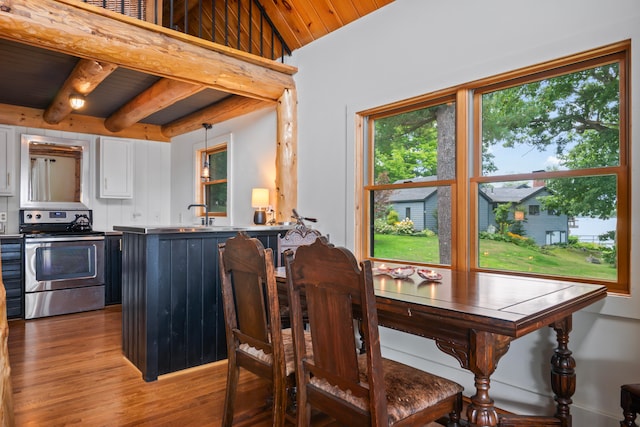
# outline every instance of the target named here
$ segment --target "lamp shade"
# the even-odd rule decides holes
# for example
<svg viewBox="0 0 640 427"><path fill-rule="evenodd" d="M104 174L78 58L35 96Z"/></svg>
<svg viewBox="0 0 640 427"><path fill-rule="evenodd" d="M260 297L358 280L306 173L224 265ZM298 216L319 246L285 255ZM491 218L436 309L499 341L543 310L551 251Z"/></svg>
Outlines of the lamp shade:
<svg viewBox="0 0 640 427"><path fill-rule="evenodd" d="M251 203L253 208L266 208L269 204L269 190L266 188L252 188L252 194Z"/></svg>

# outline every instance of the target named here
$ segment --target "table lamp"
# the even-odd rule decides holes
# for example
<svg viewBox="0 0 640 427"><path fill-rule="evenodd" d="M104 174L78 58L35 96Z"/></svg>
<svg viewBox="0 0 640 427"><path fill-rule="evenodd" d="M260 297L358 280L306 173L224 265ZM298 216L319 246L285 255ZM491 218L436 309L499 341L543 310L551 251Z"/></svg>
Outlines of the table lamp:
<svg viewBox="0 0 640 427"><path fill-rule="evenodd" d="M253 188L251 201L252 207L256 209L253 220L254 224L261 225L266 224L266 209L269 204L269 190L266 188Z"/></svg>

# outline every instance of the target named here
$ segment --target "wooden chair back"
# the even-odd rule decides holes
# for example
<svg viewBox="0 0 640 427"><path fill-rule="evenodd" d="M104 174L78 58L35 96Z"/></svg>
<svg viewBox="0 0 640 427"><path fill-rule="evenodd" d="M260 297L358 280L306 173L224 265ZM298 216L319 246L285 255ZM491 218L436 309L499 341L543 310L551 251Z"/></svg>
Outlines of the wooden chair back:
<svg viewBox="0 0 640 427"><path fill-rule="evenodd" d="M285 260L289 289L298 377L298 425L307 425L311 406L331 415L339 421L348 425L388 425L386 398L384 391L382 361L379 343L378 326L370 261L365 261L359 266L352 253L344 248L334 247L322 237L309 246L300 247L294 256L292 252L287 252ZM361 382L358 361L358 349L353 321L361 317L363 326L362 330L366 346L368 379L366 383ZM355 411L347 401L321 391L328 386L350 392L355 397L369 401L369 411ZM301 294L306 300L313 352L312 357L307 354L301 340L303 333ZM363 312L361 316L354 314L354 309Z"/></svg>
<svg viewBox="0 0 640 427"><path fill-rule="evenodd" d="M294 257L292 252L286 252L285 263L291 309L297 379L297 427L310 426L311 407L324 412L343 425L387 427L391 426L404 427L426 424L444 419L449 427L459 427L463 387L452 381L392 360L382 358L371 263L368 259L359 264L348 249L331 246L323 236L310 245L300 247ZM310 349L304 340L303 295L306 300L311 343ZM360 330L366 353L359 354L354 324L360 321Z"/></svg>
<svg viewBox="0 0 640 427"><path fill-rule="evenodd" d="M278 237L278 258L277 262L278 266L284 265L283 255L287 250L291 250L295 254L296 251L300 246L309 245L322 235L318 230L298 226L298 227L288 230L283 237Z"/></svg>
<svg viewBox="0 0 640 427"><path fill-rule="evenodd" d="M287 388L285 358L273 261L272 250L264 248L259 240L241 232L218 247L228 354L229 373L223 425L231 425L232 421L239 368L244 368L273 382L274 386L274 425L280 425L284 422Z"/></svg>

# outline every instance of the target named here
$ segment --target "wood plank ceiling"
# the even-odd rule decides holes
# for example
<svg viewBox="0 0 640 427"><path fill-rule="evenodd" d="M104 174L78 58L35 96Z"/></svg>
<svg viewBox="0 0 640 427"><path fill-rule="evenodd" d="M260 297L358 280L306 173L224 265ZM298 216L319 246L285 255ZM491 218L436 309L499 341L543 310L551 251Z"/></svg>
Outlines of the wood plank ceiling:
<svg viewBox="0 0 640 427"><path fill-rule="evenodd" d="M55 11L67 5L74 7L74 0L0 0L0 57L6 58L0 69L0 123L43 128L84 131L97 134L170 141L171 137L200 128L203 122L215 123L262 108L273 106L274 99L265 87L264 80L253 79L255 87L242 90L243 84L226 86L218 81L207 84L158 74L152 69L121 63L117 65L86 54L70 55L78 48L58 49L55 40L43 40L49 30L40 32L39 39L26 32L10 31L21 25L33 26L33 22L11 22L12 17L34 14L41 10ZM394 0L261 0L260 5L290 50L294 51L389 3ZM181 15L163 10L164 26L180 30L188 27L187 33L210 41L213 33L218 33L213 41L248 51L251 44L251 55L240 53L231 55L253 65L291 74L295 72L273 60L271 66L260 58L251 59L262 50L277 50L272 37L265 33L262 41L249 40L249 31L259 34L258 27L245 18L237 25L245 35L234 39L219 25L214 28L196 25L194 19L200 15L190 12L188 21ZM215 9L217 23L234 13L249 17L248 12L239 9L250 2L236 0L216 1L208 7ZM83 94L88 102L81 114L74 114L67 104L68 96L74 92ZM188 10L198 10L200 4L198 0L173 0L174 11L185 10L185 2ZM119 20L116 14L92 6L82 5L78 13L88 12ZM220 4L229 6L227 13L219 8ZM197 44L196 38L186 40ZM170 25L168 15L174 19Z"/></svg>
<svg viewBox="0 0 640 427"><path fill-rule="evenodd" d="M267 13L292 51L308 44L392 2L394 0L263 0L263 5Z"/></svg>

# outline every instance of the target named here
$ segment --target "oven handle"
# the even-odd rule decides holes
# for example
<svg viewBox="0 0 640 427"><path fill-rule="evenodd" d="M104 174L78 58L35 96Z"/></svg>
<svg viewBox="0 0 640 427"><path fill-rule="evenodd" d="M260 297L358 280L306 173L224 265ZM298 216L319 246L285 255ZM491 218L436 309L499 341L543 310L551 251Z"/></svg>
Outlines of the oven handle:
<svg viewBox="0 0 640 427"><path fill-rule="evenodd" d="M33 244L44 243L61 242L86 241L103 241L105 237L100 235L84 236L79 236L62 236L40 237L29 237L25 239L25 244Z"/></svg>

